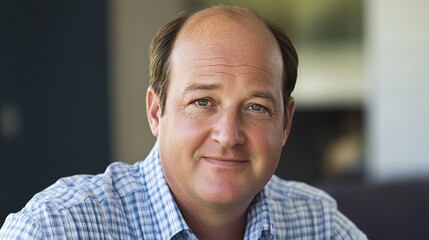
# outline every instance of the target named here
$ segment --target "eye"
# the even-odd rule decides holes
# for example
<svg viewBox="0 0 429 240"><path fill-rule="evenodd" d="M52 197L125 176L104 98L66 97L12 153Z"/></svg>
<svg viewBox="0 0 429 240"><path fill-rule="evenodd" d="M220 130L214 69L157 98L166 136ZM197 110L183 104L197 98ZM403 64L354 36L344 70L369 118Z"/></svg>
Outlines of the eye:
<svg viewBox="0 0 429 240"><path fill-rule="evenodd" d="M207 99L199 99L194 102L194 103L199 106L205 107L206 106L210 106L211 104L211 102Z"/></svg>
<svg viewBox="0 0 429 240"><path fill-rule="evenodd" d="M250 109L254 111L258 111L258 112L263 110L267 110L265 107L259 104L253 104L249 106Z"/></svg>

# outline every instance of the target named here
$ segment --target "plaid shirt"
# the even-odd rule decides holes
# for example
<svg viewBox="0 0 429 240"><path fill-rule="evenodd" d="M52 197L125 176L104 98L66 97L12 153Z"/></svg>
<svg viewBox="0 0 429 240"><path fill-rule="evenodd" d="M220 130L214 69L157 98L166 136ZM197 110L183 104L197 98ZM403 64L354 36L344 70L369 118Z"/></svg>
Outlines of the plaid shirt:
<svg viewBox="0 0 429 240"><path fill-rule="evenodd" d="M94 176L80 175L64 178L33 197L22 211L9 215L0 231L0 239L178 239L197 239L184 220L173 198L162 172L157 143L146 160L131 166L121 163L114 163L109 166L104 174ZM352 223L337 210L335 201L323 192L301 183L282 180L274 175L269 183L254 199L248 209L245 239L367 239Z"/></svg>

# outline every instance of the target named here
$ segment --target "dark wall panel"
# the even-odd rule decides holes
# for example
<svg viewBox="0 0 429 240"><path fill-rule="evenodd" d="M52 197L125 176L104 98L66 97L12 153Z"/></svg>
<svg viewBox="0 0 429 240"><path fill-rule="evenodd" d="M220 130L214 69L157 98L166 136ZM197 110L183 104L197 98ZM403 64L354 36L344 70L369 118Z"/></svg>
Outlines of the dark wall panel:
<svg viewBox="0 0 429 240"><path fill-rule="evenodd" d="M103 171L109 162L108 98L106 1L34 1L28 0L14 1L0 1L0 117L1 121L0 148L0 225L8 213L18 211L37 192L51 184L60 177L80 173L98 173Z"/></svg>

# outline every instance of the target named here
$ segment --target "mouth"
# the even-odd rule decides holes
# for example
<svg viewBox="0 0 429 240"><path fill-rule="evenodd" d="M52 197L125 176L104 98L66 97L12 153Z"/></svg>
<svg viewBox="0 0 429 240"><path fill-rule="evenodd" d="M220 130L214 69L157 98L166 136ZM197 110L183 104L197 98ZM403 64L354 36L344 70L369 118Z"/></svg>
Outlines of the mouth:
<svg viewBox="0 0 429 240"><path fill-rule="evenodd" d="M235 158L216 157L203 157L204 160L212 164L220 166L229 166L231 167L236 166L240 166L249 162L248 160Z"/></svg>

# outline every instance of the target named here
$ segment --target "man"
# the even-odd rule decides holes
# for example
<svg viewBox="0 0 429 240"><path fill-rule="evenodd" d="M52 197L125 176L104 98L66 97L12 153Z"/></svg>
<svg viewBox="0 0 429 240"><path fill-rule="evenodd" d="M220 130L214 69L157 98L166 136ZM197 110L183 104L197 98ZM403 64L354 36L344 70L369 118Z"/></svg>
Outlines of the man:
<svg viewBox="0 0 429 240"><path fill-rule="evenodd" d="M149 156L143 161L131 166L115 163L108 167L104 174L95 176L76 176L63 179L35 196L22 211L9 216L0 233L1 239L13 239L21 237L25 239L357 239L367 238L346 218L337 211L335 201L321 191L300 183L284 181L273 175L291 127L295 101L290 95L294 87L297 73L297 55L289 39L279 28L244 9L223 6L211 8L192 14L183 14L161 28L151 44L151 80L147 95L147 114L152 132L158 140Z"/></svg>

